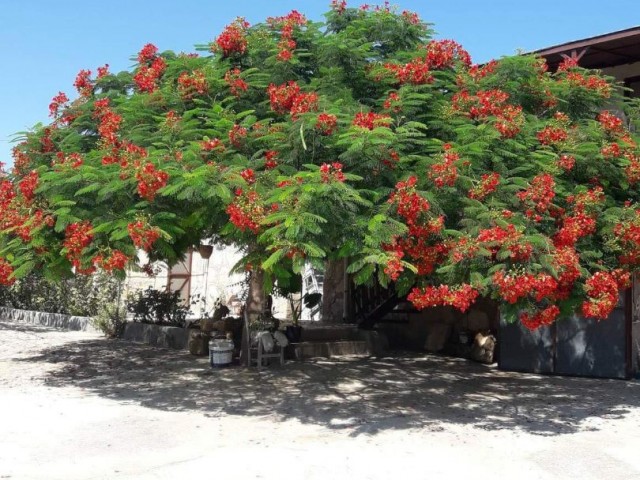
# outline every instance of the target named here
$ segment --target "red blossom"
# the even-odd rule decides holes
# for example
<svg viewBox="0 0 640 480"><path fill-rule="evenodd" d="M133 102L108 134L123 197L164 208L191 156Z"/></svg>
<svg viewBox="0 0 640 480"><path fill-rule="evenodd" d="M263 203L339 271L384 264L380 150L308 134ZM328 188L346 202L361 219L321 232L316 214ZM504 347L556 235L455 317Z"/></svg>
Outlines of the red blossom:
<svg viewBox="0 0 640 480"><path fill-rule="evenodd" d="M250 25L243 18L239 17L232 23L226 26L224 30L216 40L214 45L212 46L212 50L221 52L223 57L229 57L235 55L242 55L246 52L248 44L246 37L246 31Z"/></svg>
<svg viewBox="0 0 640 480"><path fill-rule="evenodd" d="M90 78L91 74L90 70L83 70L78 73L74 82L74 86L77 90L81 97L86 97L90 96L93 92L93 84Z"/></svg>
<svg viewBox="0 0 640 480"><path fill-rule="evenodd" d="M129 235L136 247L148 252L150 251L154 243L160 238L161 234L159 227L151 227L146 221L138 220L128 224L128 229Z"/></svg>
<svg viewBox="0 0 640 480"><path fill-rule="evenodd" d="M35 170L33 170L27 175L19 182L18 187L23 196L27 202L31 202L34 198L35 194L35 190L37 189L39 181L39 173Z"/></svg>
<svg viewBox="0 0 640 480"><path fill-rule="evenodd" d="M190 100L197 96L201 96L207 93L209 87L204 72L201 70L194 70L192 73L182 72L178 78L178 91L183 100Z"/></svg>
<svg viewBox="0 0 640 480"><path fill-rule="evenodd" d="M229 132L228 137L229 135L229 140L232 146L236 148L240 148L243 144L246 139L248 133L246 128L240 125L236 124L232 128Z"/></svg>
<svg viewBox="0 0 640 480"><path fill-rule="evenodd" d="M461 45L452 40L433 40L425 46L427 52L426 57L426 62L430 69L437 69L452 68L458 62L467 67L471 65L471 59L469 53L463 49Z"/></svg>
<svg viewBox="0 0 640 480"><path fill-rule="evenodd" d="M431 83L435 80L430 71L429 64L426 59L416 58L410 62L402 65L389 63L385 64L384 68L395 76L396 80L399 85L409 84L414 85L422 85Z"/></svg>
<svg viewBox="0 0 640 480"><path fill-rule="evenodd" d="M149 202L153 201L156 195L157 191L165 186L168 180L169 176L166 172L156 169L155 165L151 163L146 163L139 168L138 168L135 176L138 183L137 191L140 196Z"/></svg>
<svg viewBox="0 0 640 480"><path fill-rule="evenodd" d="M520 314L520 321L528 330L534 331L544 325L545 326L551 325L560 314L560 309L556 305L552 305L542 310L537 311L532 315L528 312L524 312Z"/></svg>
<svg viewBox="0 0 640 480"><path fill-rule="evenodd" d="M452 288L447 285L442 285L435 287L414 288L408 296L407 299L419 310L429 307L450 305L464 313L475 301L480 293L470 285L466 284L462 284L455 288Z"/></svg>
<svg viewBox="0 0 640 480"><path fill-rule="evenodd" d="M16 281L12 276L14 270L10 263L4 258L0 258L0 285L6 286L10 286Z"/></svg>
<svg viewBox="0 0 640 480"><path fill-rule="evenodd" d="M49 107L50 116L53 118L57 118L61 109L66 107L66 104L70 101L64 92L60 92L55 96L53 97Z"/></svg>
<svg viewBox="0 0 640 480"><path fill-rule="evenodd" d="M337 127L337 117L332 114L322 113L318 115L316 122L315 127L322 135L331 135Z"/></svg>
<svg viewBox="0 0 640 480"><path fill-rule="evenodd" d="M248 84L240 77L241 71L237 67L226 72L224 79L227 84L229 85L231 94L239 98L242 92L246 92L248 89Z"/></svg>
<svg viewBox="0 0 640 480"><path fill-rule="evenodd" d="M242 189L238 189L234 200L227 208L227 213L230 217L230 222L243 232L248 230L256 234L260 231L260 224L265 216L265 211L258 193L254 190L250 190L245 193Z"/></svg>
<svg viewBox="0 0 640 480"><path fill-rule="evenodd" d="M342 171L343 165L338 162L334 162L330 164L323 163L320 168L322 183L329 183L332 181L341 182L345 182L345 177Z"/></svg>
<svg viewBox="0 0 640 480"><path fill-rule="evenodd" d="M493 172L491 173L482 175L480 183L476 186L470 190L468 196L473 199L481 200L485 198L492 193L495 192L500 182L500 174Z"/></svg>
<svg viewBox="0 0 640 480"><path fill-rule="evenodd" d="M352 123L355 126L366 129L371 130L380 127L388 127L391 122L391 118L387 115L381 114L377 114L372 112L363 113L361 112L356 114Z"/></svg>

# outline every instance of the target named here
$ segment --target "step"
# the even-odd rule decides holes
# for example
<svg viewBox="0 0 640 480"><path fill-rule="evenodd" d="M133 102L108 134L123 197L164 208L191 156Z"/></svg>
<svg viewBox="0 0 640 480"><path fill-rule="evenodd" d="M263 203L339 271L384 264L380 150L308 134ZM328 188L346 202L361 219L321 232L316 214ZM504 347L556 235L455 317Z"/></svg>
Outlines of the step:
<svg viewBox="0 0 640 480"><path fill-rule="evenodd" d="M291 345L294 352L294 356L297 360L301 360L318 357L329 358L336 356L367 356L371 355L370 347L366 341L332 341L330 342L302 342Z"/></svg>
<svg viewBox="0 0 640 480"><path fill-rule="evenodd" d="M301 342L324 342L343 341L358 340L358 328L356 325L340 324L325 324L313 322L303 323L302 327Z"/></svg>

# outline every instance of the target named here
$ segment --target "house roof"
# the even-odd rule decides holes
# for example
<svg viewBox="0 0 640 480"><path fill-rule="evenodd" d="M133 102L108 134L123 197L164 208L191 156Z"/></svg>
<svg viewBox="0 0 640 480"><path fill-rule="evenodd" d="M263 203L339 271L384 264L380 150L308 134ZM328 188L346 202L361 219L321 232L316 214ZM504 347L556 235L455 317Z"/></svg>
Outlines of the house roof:
<svg viewBox="0 0 640 480"><path fill-rule="evenodd" d="M579 66L587 68L606 68L640 61L640 25L631 28L553 46L530 52L545 57L551 69L555 70L564 58L562 54L571 56L574 51L576 56L582 54L579 61Z"/></svg>

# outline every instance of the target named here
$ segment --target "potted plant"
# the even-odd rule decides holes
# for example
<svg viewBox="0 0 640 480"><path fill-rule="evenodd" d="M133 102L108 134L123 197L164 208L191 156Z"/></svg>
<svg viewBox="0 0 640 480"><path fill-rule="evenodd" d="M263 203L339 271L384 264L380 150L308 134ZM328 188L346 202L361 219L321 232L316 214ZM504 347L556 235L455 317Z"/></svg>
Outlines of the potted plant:
<svg viewBox="0 0 640 480"><path fill-rule="evenodd" d="M291 277L287 283L279 283L276 287L277 294L287 299L290 307L292 319L292 324L285 327L285 333L291 343L296 343L300 342L302 331L302 327L300 323L301 310L303 305L307 308L313 308L321 302L322 293L310 293L300 296L302 288L302 276L298 274Z"/></svg>

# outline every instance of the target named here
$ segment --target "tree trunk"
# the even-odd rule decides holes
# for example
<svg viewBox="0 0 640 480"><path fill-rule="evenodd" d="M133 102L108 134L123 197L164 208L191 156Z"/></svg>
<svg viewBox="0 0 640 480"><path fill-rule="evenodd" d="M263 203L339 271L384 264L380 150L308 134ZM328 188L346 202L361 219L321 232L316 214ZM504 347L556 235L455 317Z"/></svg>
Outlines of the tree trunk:
<svg viewBox="0 0 640 480"><path fill-rule="evenodd" d="M244 317L245 325L243 329L241 348L241 364L248 367L248 352L250 339L249 336L249 325L259 319L260 315L264 313L266 301L266 297L264 289L264 270L255 267L251 273L249 281L249 290L245 308L246 314Z"/></svg>
<svg viewBox="0 0 640 480"><path fill-rule="evenodd" d="M337 260L328 260L325 266L322 303L322 321L325 323L342 323L346 318L346 266L346 259L339 259Z"/></svg>

